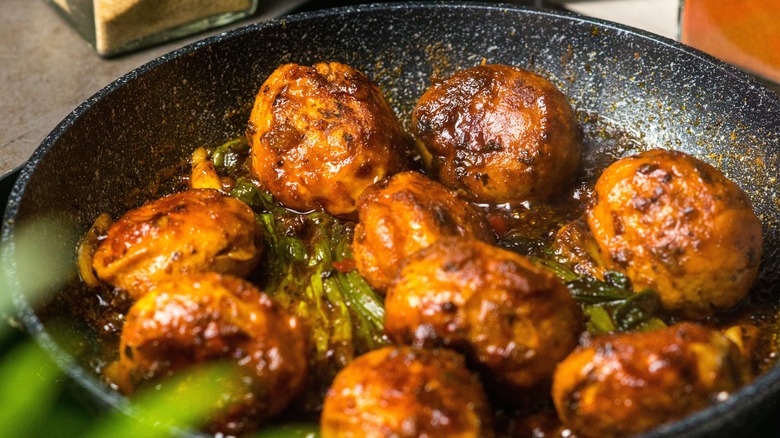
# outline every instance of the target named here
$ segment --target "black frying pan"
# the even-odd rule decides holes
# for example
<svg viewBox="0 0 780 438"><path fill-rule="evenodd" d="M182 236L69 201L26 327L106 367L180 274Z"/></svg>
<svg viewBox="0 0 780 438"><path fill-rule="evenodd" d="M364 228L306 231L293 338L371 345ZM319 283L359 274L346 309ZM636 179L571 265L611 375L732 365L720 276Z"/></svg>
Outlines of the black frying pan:
<svg viewBox="0 0 780 438"><path fill-rule="evenodd" d="M150 62L109 85L72 112L45 140L21 173L7 205L2 232L4 267L24 325L72 377L107 405L122 408L126 399L105 387L89 369L89 343L60 343L53 334L63 322L89 340L93 335L83 322L72 320L66 289L54 298L42 313L27 295L31 280L16 258L24 251L17 243L21 229L31 223L32 235L46 242L48 255L65 254L61 277L75 278L74 251L79 237L102 211L117 216L125 210L126 194L139 187L147 187L160 169L176 164L199 145L216 145L243 132L256 90L267 75L282 62L309 64L324 60L344 61L376 80L402 118L408 121L412 106L435 74L445 74L483 62L513 64L541 73L560 87L583 117L598 115L602 122L637 136L646 145L684 150L716 165L748 192L765 228L765 256L757 290L773 296L780 274L780 179L780 98L739 71L704 54L655 35L572 14L505 6L443 2L362 6L305 14L258 24L204 40ZM780 394L780 367L776 367L726 401L673 424L655 430L647 436L727 436L745 426ZM70 233L40 227L33 219L45 217Z"/></svg>

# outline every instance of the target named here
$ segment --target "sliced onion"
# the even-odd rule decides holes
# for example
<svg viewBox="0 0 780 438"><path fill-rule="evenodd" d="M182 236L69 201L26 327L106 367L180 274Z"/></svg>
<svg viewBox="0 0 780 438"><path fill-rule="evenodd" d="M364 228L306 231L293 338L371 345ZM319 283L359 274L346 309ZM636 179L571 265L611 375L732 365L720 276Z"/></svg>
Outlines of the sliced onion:
<svg viewBox="0 0 780 438"><path fill-rule="evenodd" d="M113 221L107 213L102 213L94 222L79 244L77 258L79 274L82 280L89 288L98 288L102 284L95 274L92 265L94 254L102 237L105 235L109 227Z"/></svg>

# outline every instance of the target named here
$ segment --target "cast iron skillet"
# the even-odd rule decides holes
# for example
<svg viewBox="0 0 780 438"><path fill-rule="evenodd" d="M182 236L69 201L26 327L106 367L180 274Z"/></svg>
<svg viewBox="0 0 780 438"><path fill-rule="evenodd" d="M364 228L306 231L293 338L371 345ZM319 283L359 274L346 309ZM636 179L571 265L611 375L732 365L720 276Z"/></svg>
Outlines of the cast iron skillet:
<svg viewBox="0 0 780 438"><path fill-rule="evenodd" d="M342 61L361 70L378 83L402 118L408 122L411 108L434 74L446 74L483 62L513 64L541 73L560 87L583 117L599 116L601 121L636 135L645 145L683 150L716 165L748 192L765 228L765 257L757 288L771 295L780 275L780 179L780 98L736 69L668 39L607 22L564 13L508 6L448 2L444 3L401 3L351 7L303 14L223 33L161 57L120 78L78 107L49 134L20 174L7 206L2 229L3 257L10 288L25 326L71 376L98 399L112 407L123 409L127 400L105 387L89 370L90 342L62 343L55 337L62 323L88 340L95 335L81 322L72 319L64 292L54 297L43 315L27 296L32 278L17 259L25 250L18 242L21 228L32 227L31 235L46 243L48 257L65 254L63 278L75 279L74 252L78 239L101 212L117 216L129 207L121 203L131 189L147 186L155 173L188 155L198 145L216 145L243 132L256 90L267 75L282 62L309 64L324 60ZM776 367L726 401L647 434L651 437L728 435L748 424L780 395L780 368ZM56 231L33 220L43 217L71 232Z"/></svg>

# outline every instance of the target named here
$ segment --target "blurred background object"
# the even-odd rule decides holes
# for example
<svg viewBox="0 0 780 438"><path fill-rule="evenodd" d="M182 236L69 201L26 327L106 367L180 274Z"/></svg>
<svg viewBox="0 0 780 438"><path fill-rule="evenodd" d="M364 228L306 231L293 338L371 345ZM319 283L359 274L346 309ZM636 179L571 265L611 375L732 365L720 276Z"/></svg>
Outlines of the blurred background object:
<svg viewBox="0 0 780 438"><path fill-rule="evenodd" d="M222 0L218 1L204 0L47 0L95 50L100 56L109 56L156 44L230 23L254 14L258 6L258 0Z"/></svg>
<svg viewBox="0 0 780 438"><path fill-rule="evenodd" d="M680 0L680 41L739 67L760 78L773 82L775 89L780 89L780 0Z"/></svg>
<svg viewBox="0 0 780 438"><path fill-rule="evenodd" d="M611 0L607 1L601 0L547 0L547 3L559 5L568 10L579 13L584 15L624 24L672 39L677 39L678 0Z"/></svg>

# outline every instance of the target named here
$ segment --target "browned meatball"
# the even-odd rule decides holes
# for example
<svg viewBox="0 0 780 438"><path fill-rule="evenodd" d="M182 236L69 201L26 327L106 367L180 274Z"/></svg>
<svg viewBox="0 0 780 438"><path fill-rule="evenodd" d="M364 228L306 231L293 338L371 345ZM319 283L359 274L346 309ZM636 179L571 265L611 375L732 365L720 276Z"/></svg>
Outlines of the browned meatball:
<svg viewBox="0 0 780 438"><path fill-rule="evenodd" d="M691 323L684 323L656 331L602 336L594 339L589 344L577 349L558 366L554 376L553 397L560 419L579 436L604 438L626 436L645 431L663 423L681 418L718 400L747 382L749 377L744 359L735 345L719 332Z"/></svg>
<svg viewBox="0 0 780 438"><path fill-rule="evenodd" d="M450 350L424 349L390 346L366 353L353 361L337 375L325 399L321 420L321 434L323 438L376 437L493 437L491 410L479 380L466 368L462 356Z"/></svg>
<svg viewBox="0 0 780 438"><path fill-rule="evenodd" d="M471 237L492 242L495 237L481 212L466 201L459 198L456 193L416 172L402 172L371 187L358 200L359 221L356 226L353 242L354 259L359 272L378 292L383 292L395 276L402 262L407 256L445 236L456 236Z"/></svg>
<svg viewBox="0 0 780 438"><path fill-rule="evenodd" d="M587 213L587 222L604 256L604 260L611 269L625 271L636 289L650 288L658 291L665 309L693 317L708 315L716 310L732 307L748 292L757 274L762 254L762 233L761 224L744 192L715 168L689 155L677 151L653 150L619 160L606 169L597 182L593 199Z"/></svg>
<svg viewBox="0 0 780 438"><path fill-rule="evenodd" d="M201 271L213 271L244 276L256 265L263 249L261 229L256 225L254 214L250 207L238 200L211 189L193 189L163 197L128 212L109 227L107 234L96 250L93 261L93 267L100 280L127 291L135 298L139 298L158 280L182 273Z"/></svg>
<svg viewBox="0 0 780 438"><path fill-rule="evenodd" d="M500 65L482 65L461 71L447 79L432 85L422 96L413 112L413 129L425 156L429 155L431 172L447 186L465 190L470 198L480 202L499 203L546 199L561 192L576 176L581 166L582 135L573 110L566 97L549 81L531 72L515 67Z"/></svg>
<svg viewBox="0 0 780 438"><path fill-rule="evenodd" d="M404 168L409 157L410 141L379 89L364 74L346 65L333 62L316 64L311 67L290 64L282 65L269 76L258 92L250 118L247 135L252 151L252 169L264 187L286 206L299 211L324 210L337 216L350 217L355 213L355 201L367 186Z"/></svg>
<svg viewBox="0 0 780 438"><path fill-rule="evenodd" d="M252 429L270 417L280 413L301 389L307 370L306 342L307 335L297 320L249 283L234 277L213 273L195 273L161 281L148 293L135 302L128 313L121 335L120 358L114 371L116 382L126 394L141 386L155 383L191 365L217 360L228 360L237 364L242 375L240 392L226 394L227 409L212 421L210 430L233 434Z"/></svg>
<svg viewBox="0 0 780 438"><path fill-rule="evenodd" d="M480 241L446 237L410 256L386 296L385 328L390 338L396 342L421 346L447 346L462 352L479 368L488 379L511 397L527 389L548 388L555 365L575 347L583 327L581 310L561 280L518 254Z"/></svg>

